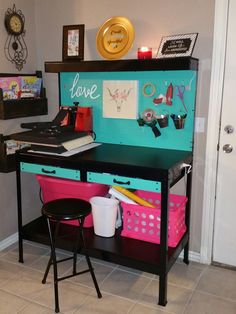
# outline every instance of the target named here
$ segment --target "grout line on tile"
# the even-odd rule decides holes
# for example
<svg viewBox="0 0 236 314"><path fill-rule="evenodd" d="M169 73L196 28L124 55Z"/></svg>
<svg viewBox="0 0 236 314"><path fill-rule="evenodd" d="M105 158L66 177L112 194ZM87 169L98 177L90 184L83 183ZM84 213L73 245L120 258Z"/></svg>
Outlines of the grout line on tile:
<svg viewBox="0 0 236 314"><path fill-rule="evenodd" d="M184 314L185 310L186 312L187 307L190 303L192 299L193 295L197 290L196 289L204 273L207 271L208 267L207 267L204 269L203 270L198 278L193 290L188 300L185 305L182 313Z"/></svg>
<svg viewBox="0 0 236 314"><path fill-rule="evenodd" d="M55 311L51 308L44 305L37 303L39 302L35 302L31 300L30 300L28 304L21 306L23 307L19 309L16 313L17 314L21 314L23 310L24 311L29 305L34 305L32 304L40 306L45 309L53 312ZM61 312L60 310L60 314L63 314L62 310Z"/></svg>
<svg viewBox="0 0 236 314"><path fill-rule="evenodd" d="M104 279L103 279L99 285L102 286L102 285L107 278L109 278L109 275L110 277L113 272L114 272L118 269L118 265L116 265L111 271L110 273L106 275Z"/></svg>
<svg viewBox="0 0 236 314"><path fill-rule="evenodd" d="M100 289L102 294L111 296L122 299L123 300L135 303L135 305L138 301L138 299L135 299L127 298L123 296L111 293L111 292L104 291L101 289ZM95 289L94 290L95 292Z"/></svg>
<svg viewBox="0 0 236 314"><path fill-rule="evenodd" d="M55 309L52 307L48 307L41 303L36 300L28 298L24 296L13 293L11 291L5 290L1 288L0 287L0 291L4 291L2 292L7 293L13 296L15 296L26 301L30 302L32 304L36 304L44 307L53 311Z"/></svg>
<svg viewBox="0 0 236 314"><path fill-rule="evenodd" d="M183 314L184 314L187 308L187 307L190 303L192 299L193 295L194 294L196 290L192 290L192 291L185 305L184 306L182 313Z"/></svg>
<svg viewBox="0 0 236 314"><path fill-rule="evenodd" d="M165 313L168 314L177 314L176 312L172 312L168 310L167 310L165 306L160 306L157 304L155 304L159 307L158 308L155 306L149 305L151 304L143 303L138 301L136 304L137 305L142 305L148 308L152 309L157 310L157 309L163 312L163 314Z"/></svg>
<svg viewBox="0 0 236 314"><path fill-rule="evenodd" d="M131 312L138 303L139 302L135 302L130 308L127 313L128 314Z"/></svg>
<svg viewBox="0 0 236 314"><path fill-rule="evenodd" d="M144 276L142 273L140 274L134 271L129 270L120 268L120 267L121 266L117 265L118 270L120 270L120 271L135 275L146 278L150 279L154 279L155 274L152 275L154 276L148 276L144 274Z"/></svg>
<svg viewBox="0 0 236 314"><path fill-rule="evenodd" d="M195 290L195 292L205 295L211 296L221 300L229 302L236 303L236 300L234 299L227 298L222 296L217 295L207 292L200 290Z"/></svg>
<svg viewBox="0 0 236 314"><path fill-rule="evenodd" d="M110 273L106 275L104 279L103 279L99 285L99 287L102 286L103 282L116 270L118 266L114 267ZM70 281L70 279L67 280L76 285L78 285L88 288L93 288L94 290L96 289L92 286L88 286L82 283L78 282ZM96 273L95 271L95 275L96 277Z"/></svg>

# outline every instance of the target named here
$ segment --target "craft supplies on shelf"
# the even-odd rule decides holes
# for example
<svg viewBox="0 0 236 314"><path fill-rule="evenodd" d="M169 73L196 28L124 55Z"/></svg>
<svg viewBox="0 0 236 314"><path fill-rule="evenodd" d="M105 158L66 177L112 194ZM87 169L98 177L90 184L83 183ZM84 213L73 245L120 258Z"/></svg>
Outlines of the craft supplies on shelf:
<svg viewBox="0 0 236 314"><path fill-rule="evenodd" d="M117 190L113 187L110 188L108 193L112 196L119 200L119 201L123 201L130 204L137 204L137 203L122 193Z"/></svg>
<svg viewBox="0 0 236 314"><path fill-rule="evenodd" d="M154 208L155 206L156 205L152 204L149 202L143 199L143 198L136 194L120 186L112 186L112 188L113 188L126 196L137 203L144 206Z"/></svg>
<svg viewBox="0 0 236 314"><path fill-rule="evenodd" d="M157 208L152 208L145 206L129 204L122 202L121 205L123 209L123 229L121 235L125 237L132 238L145 241L160 244L161 208L161 194L159 193L137 190L135 193L136 196L141 198L153 204ZM169 194L169 211L168 234L168 246L173 247L177 246L182 237L186 231L185 218L185 206L187 202L187 197L173 194Z"/></svg>

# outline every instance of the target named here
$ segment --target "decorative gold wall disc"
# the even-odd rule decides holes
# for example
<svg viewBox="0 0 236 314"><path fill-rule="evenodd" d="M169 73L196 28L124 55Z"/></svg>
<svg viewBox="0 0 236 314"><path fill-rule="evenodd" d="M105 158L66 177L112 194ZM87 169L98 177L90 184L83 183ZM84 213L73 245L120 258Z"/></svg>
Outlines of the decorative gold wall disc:
<svg viewBox="0 0 236 314"><path fill-rule="evenodd" d="M119 59L125 55L131 47L133 43L134 39L134 28L130 20L124 17L114 17L109 19L102 25L97 34L96 42L98 53L99 51L100 55L106 59Z"/></svg>

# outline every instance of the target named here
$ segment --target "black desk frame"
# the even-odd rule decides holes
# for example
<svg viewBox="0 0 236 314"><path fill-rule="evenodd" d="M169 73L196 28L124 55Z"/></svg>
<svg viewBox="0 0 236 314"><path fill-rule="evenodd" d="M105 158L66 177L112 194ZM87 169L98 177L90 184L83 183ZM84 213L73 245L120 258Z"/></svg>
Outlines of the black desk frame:
<svg viewBox="0 0 236 314"><path fill-rule="evenodd" d="M19 245L19 262L23 263L23 239L49 244L46 230L43 226L41 216L23 227L22 220L21 168L21 162L44 165L52 165L56 167L62 167L81 171L81 181L86 182L88 171L125 175L131 177L135 174L138 178L151 180L161 182L161 234L160 245L123 237L120 236L120 230L117 230L116 235L112 238L105 238L94 235L93 228L85 228L85 239L88 252L91 256L104 260L159 275L159 297L158 304L164 306L167 302L167 276L169 271L184 248L184 263L189 264L189 233L190 217L191 187L192 175L190 171L187 175L181 165L183 163L192 164L192 152L174 151L161 149L139 148L135 152L135 147L108 144L104 144L99 147L75 156L67 157L55 156L29 152L26 150L19 151L16 155L16 166L18 217ZM173 248L168 247L168 236L169 198L170 188L178 182L186 174L186 195L188 198L185 221L187 228L186 232L177 246ZM114 160L114 156L110 159L108 152L114 152L114 150L118 152L122 150L130 152L136 156L135 160L131 162L132 156L130 158L121 160L118 153L117 160ZM142 161L142 157L150 154L152 161L154 156L154 150L156 155L157 165L150 166L148 160ZM173 160L165 162L166 156L170 156L171 152L174 155ZM68 249L68 245L62 241L59 245L60 248ZM160 158L166 165L162 168L158 162ZM75 228L67 225L65 228ZM102 151L104 148L104 161ZM138 153L140 150L140 159Z"/></svg>

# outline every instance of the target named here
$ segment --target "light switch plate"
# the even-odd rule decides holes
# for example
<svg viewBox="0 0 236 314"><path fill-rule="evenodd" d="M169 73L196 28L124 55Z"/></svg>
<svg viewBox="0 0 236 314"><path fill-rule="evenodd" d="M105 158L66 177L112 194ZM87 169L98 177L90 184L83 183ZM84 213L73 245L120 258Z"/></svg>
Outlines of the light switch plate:
<svg viewBox="0 0 236 314"><path fill-rule="evenodd" d="M198 133L204 133L205 127L205 118L201 117L196 117L195 120L195 132Z"/></svg>

